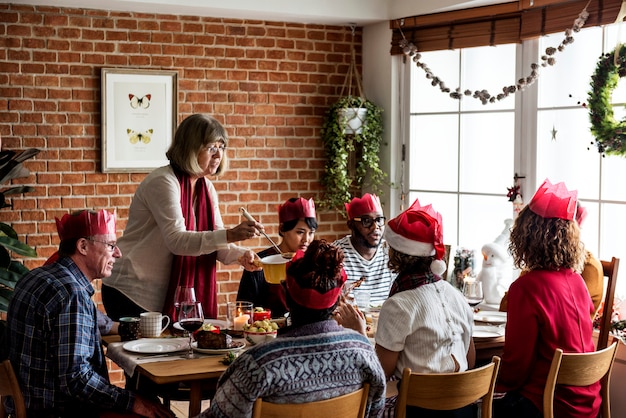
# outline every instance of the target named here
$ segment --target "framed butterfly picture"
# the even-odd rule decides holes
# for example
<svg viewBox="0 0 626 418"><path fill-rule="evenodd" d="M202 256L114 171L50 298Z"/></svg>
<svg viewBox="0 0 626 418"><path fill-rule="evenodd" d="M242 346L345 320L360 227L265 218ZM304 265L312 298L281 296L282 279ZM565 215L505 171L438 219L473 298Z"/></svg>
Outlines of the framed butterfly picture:
<svg viewBox="0 0 626 418"><path fill-rule="evenodd" d="M165 154L172 142L177 120L177 71L132 69L104 68L102 72L101 86L102 94L102 172L149 172L156 168L169 164Z"/></svg>

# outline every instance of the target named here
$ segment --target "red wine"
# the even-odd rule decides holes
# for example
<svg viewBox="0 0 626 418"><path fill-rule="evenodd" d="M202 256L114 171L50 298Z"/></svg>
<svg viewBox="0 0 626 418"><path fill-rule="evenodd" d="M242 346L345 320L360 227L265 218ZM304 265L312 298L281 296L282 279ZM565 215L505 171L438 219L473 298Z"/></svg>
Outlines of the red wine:
<svg viewBox="0 0 626 418"><path fill-rule="evenodd" d="M190 332L192 332L198 329L202 326L204 321L200 319L187 319L189 320L185 320L179 321L180 326L184 329Z"/></svg>
<svg viewBox="0 0 626 418"><path fill-rule="evenodd" d="M481 303L482 301L482 299L478 299L468 298L466 300L470 306L474 307Z"/></svg>

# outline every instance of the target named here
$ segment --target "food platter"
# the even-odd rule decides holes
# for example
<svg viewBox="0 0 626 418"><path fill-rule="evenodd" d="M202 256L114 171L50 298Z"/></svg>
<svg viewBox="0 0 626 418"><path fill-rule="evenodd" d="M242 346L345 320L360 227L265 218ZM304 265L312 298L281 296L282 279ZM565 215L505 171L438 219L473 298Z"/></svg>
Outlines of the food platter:
<svg viewBox="0 0 626 418"><path fill-rule="evenodd" d="M220 320L216 319L205 319L203 324L209 324L209 323L221 329L227 329L228 325L227 321ZM173 325L174 328L181 331L185 330L181 327L179 322L175 322Z"/></svg>
<svg viewBox="0 0 626 418"><path fill-rule="evenodd" d="M498 311L480 311L474 314L474 321L479 322L491 323L496 324L505 324L507 321L507 313Z"/></svg>
<svg viewBox="0 0 626 418"><path fill-rule="evenodd" d="M230 352L236 352L242 350L246 346L245 342L237 341L239 342L233 342L229 348L219 349L206 349L197 347L197 342L192 342L192 348L196 351L200 353L207 354L212 354L217 355L222 354L226 354Z"/></svg>
<svg viewBox="0 0 626 418"><path fill-rule="evenodd" d="M125 350L137 353L146 354L173 353L172 352L182 351L188 349L188 340L185 338L143 338L127 342L122 346Z"/></svg>

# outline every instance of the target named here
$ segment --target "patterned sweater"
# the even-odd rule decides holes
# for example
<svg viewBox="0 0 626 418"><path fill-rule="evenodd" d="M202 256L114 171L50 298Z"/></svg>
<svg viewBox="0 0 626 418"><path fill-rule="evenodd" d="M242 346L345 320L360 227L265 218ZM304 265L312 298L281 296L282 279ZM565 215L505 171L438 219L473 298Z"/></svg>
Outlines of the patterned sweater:
<svg viewBox="0 0 626 418"><path fill-rule="evenodd" d="M371 344L364 336L339 326L333 319L299 327L284 330L275 340L253 347L240 355L220 378L217 391L208 410L202 413L200 417L225 417L229 418L250 417L254 401L260 397L275 403L300 403L334 398L357 390L364 382L371 383L366 417L381 417L385 400L385 375Z"/></svg>

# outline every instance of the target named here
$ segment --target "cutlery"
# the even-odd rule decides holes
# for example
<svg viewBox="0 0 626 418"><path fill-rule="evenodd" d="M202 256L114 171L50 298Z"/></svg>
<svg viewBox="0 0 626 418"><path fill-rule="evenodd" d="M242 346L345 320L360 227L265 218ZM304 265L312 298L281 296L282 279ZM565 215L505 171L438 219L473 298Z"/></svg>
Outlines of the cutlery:
<svg viewBox="0 0 626 418"><path fill-rule="evenodd" d="M259 231L272 245L278 252L280 254L282 254L282 251L280 249L268 235L263 231ZM244 207L240 207L240 211L244 217L248 220L253 222L257 222L247 211Z"/></svg>
<svg viewBox="0 0 626 418"><path fill-rule="evenodd" d="M144 355L136 357L137 361L138 360L153 358L165 357L172 356L180 355L180 352L171 352L173 353L156 354L152 354Z"/></svg>

